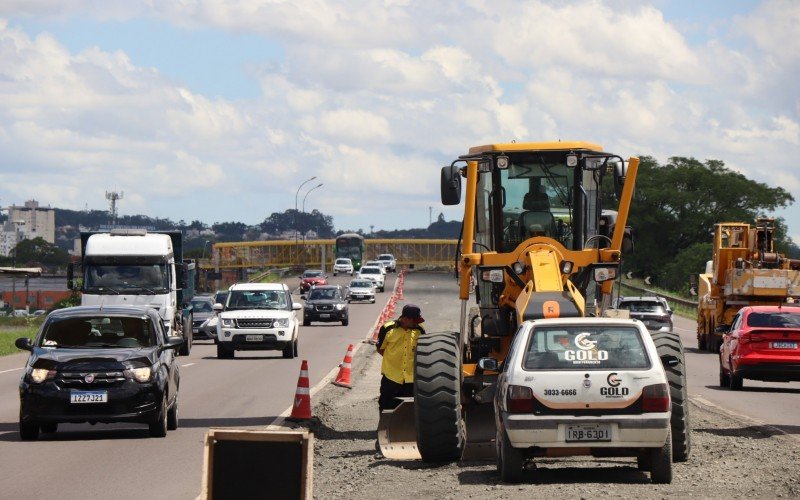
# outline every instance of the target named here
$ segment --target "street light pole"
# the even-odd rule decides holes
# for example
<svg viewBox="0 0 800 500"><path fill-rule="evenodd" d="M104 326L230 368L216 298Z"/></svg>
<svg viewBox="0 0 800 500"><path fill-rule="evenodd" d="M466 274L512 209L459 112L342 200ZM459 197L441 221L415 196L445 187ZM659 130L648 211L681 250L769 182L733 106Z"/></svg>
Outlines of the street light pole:
<svg viewBox="0 0 800 500"><path fill-rule="evenodd" d="M295 238L295 250L297 254L297 243L298 239L297 228L297 221L298 197L299 193L302 187L307 183L317 178L313 176L301 183L296 192L295 201L295 211L293 215L293 223Z"/></svg>
<svg viewBox="0 0 800 500"><path fill-rule="evenodd" d="M302 206L302 214L305 214L305 201L309 194L316 189L317 189L323 186L323 184L321 183L307 191L303 199ZM304 240L305 238L305 232L304 234Z"/></svg>

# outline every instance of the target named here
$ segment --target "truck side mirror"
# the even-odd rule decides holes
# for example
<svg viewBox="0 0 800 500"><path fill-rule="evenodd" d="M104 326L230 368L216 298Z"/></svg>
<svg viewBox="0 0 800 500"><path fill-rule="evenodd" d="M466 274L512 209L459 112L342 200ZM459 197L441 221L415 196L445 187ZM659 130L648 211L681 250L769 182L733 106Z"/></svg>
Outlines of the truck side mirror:
<svg viewBox="0 0 800 500"><path fill-rule="evenodd" d="M614 182L614 189L616 198L618 201L621 197L623 188L625 183L627 171L627 162L621 161L614 164L613 178Z"/></svg>
<svg viewBox="0 0 800 500"><path fill-rule="evenodd" d="M459 169L453 165L442 167L441 176L441 200L443 205L456 205L460 203L461 191L461 179Z"/></svg>

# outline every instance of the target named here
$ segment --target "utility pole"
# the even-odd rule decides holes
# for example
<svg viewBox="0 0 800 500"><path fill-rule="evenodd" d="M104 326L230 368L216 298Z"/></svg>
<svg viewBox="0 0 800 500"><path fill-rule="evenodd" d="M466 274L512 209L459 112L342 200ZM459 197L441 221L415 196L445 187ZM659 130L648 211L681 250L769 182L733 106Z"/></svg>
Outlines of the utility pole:
<svg viewBox="0 0 800 500"><path fill-rule="evenodd" d="M432 206L429 206L429 227L432 223Z"/></svg>

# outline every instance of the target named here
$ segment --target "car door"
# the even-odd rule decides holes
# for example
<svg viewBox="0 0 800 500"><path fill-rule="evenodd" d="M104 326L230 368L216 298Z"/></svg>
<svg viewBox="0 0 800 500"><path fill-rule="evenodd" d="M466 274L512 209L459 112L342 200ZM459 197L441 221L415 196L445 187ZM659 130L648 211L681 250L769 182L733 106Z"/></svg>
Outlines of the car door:
<svg viewBox="0 0 800 500"><path fill-rule="evenodd" d="M740 311L733 319L731 327L729 331L723 335L720 357L721 357L721 362L726 369L727 370L732 370L732 365L731 360L738 345L738 340L742 324L743 311Z"/></svg>

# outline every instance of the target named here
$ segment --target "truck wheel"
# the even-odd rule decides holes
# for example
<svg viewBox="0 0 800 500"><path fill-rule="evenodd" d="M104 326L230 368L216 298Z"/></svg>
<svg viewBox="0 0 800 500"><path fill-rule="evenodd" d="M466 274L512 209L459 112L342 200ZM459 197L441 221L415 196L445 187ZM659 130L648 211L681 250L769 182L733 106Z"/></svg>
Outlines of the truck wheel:
<svg viewBox="0 0 800 500"><path fill-rule="evenodd" d="M655 484L670 484L672 481L672 456L673 454L671 432L668 431L668 435L662 448L654 448L649 451L649 459L651 470L651 481Z"/></svg>
<svg viewBox="0 0 800 500"><path fill-rule="evenodd" d="M415 424L419 451L424 462L452 462L460 459L465 445L466 437L466 430L461 408L461 360L457 332L438 332L420 336L417 344L414 371Z"/></svg>
<svg viewBox="0 0 800 500"><path fill-rule="evenodd" d="M519 483L523 477L523 465L524 461L521 451L512 447L505 431L498 428L496 440L497 445L497 468L503 482L508 483Z"/></svg>
<svg viewBox="0 0 800 500"><path fill-rule="evenodd" d="M192 316L190 313L189 317L188 322L181 320L182 334L183 334L184 342L179 349L179 354L183 356L187 356L190 354L192 345L192 339L193 335L192 330Z"/></svg>
<svg viewBox="0 0 800 500"><path fill-rule="evenodd" d="M678 365L672 367L664 366L667 377L672 405L671 422L672 450L674 462L682 462L688 460L691 449L691 439L689 421L689 406L686 376L685 371L686 367L683 347L679 335L673 332L655 332L651 334L659 356L669 354L677 357L680 361Z"/></svg>

